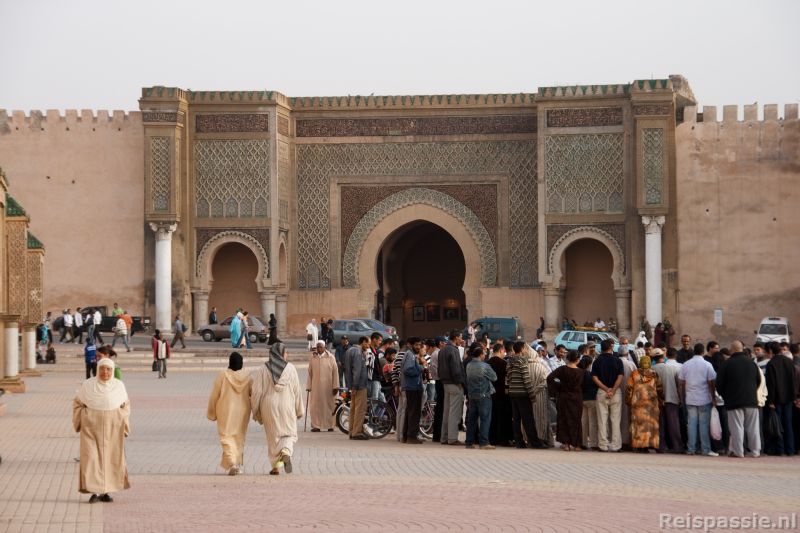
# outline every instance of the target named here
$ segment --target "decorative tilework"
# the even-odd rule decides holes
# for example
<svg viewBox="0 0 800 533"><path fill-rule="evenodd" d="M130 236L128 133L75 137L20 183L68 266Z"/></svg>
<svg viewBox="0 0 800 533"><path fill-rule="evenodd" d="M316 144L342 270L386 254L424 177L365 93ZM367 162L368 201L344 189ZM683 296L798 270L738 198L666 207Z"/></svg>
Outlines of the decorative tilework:
<svg viewBox="0 0 800 533"><path fill-rule="evenodd" d="M268 132L269 113L227 113L225 114L210 114L196 115L195 120L195 131L198 133L229 133L233 132L242 133L253 132L257 133Z"/></svg>
<svg viewBox="0 0 800 533"><path fill-rule="evenodd" d="M195 140L194 147L195 171L195 196L197 217L269 217L270 179L270 152L268 140L237 140Z"/></svg>
<svg viewBox="0 0 800 533"><path fill-rule="evenodd" d="M553 109L547 110L546 115L547 127L583 127L606 126L614 126L621 125L623 120L623 112L621 107L605 107L603 108L575 108Z"/></svg>
<svg viewBox="0 0 800 533"><path fill-rule="evenodd" d="M452 176L481 173L507 173L510 177L510 223L511 283L514 287L533 286L537 280L535 265L537 254L536 228L537 222L536 141L484 141L478 142L350 144L319 144L299 146L297 160L298 213L297 250L300 257L309 258L299 265L299 288L330 288L329 255L329 235L326 229L329 225L329 176L387 176L388 183L393 175L441 175ZM319 272L319 285L309 284L309 267L313 263Z"/></svg>
<svg viewBox="0 0 800 533"><path fill-rule="evenodd" d="M196 274L200 276L203 268L208 260L206 256L212 244L219 240L229 240L236 242L232 237L243 240L251 244L256 251L257 258L264 268L264 276L269 277L269 261L268 257L269 243L269 228L231 228L221 229L199 228L196 231Z"/></svg>
<svg viewBox="0 0 800 533"><path fill-rule="evenodd" d="M21 216L27 216L25 211L21 204L13 197L8 193L6 193L6 197L5 212L6 216L10 217Z"/></svg>
<svg viewBox="0 0 800 533"><path fill-rule="evenodd" d="M565 238L566 235L587 228L601 232L615 242L622 258L626 258L626 236L624 224L600 224L584 225L562 224L549 224L546 232L547 240L548 273L552 273L552 252L557 243ZM626 270L626 261L623 259L622 270L624 275Z"/></svg>
<svg viewBox="0 0 800 533"><path fill-rule="evenodd" d="M642 133L642 171L645 200L645 204L650 205L661 205L663 196L664 166L664 130L661 128L643 128Z"/></svg>
<svg viewBox="0 0 800 533"><path fill-rule="evenodd" d="M157 137L150 137L150 167L152 202L152 208L154 212L164 212L169 211L170 197L171 173L171 138L167 136L161 136Z"/></svg>
<svg viewBox="0 0 800 533"><path fill-rule="evenodd" d="M537 120L535 115L496 115L494 116L462 117L373 118L355 119L306 119L297 121L297 137L333 137L411 135L447 135L470 134L525 134L536 133Z"/></svg>
<svg viewBox="0 0 800 533"><path fill-rule="evenodd" d="M277 130L278 134L288 137L290 135L289 126L289 119L282 115L277 115Z"/></svg>
<svg viewBox="0 0 800 533"><path fill-rule="evenodd" d="M182 119L183 113L179 112L142 112L142 118L143 122L166 123L177 123Z"/></svg>
<svg viewBox="0 0 800 533"><path fill-rule="evenodd" d="M36 237L32 233L28 232L27 237L27 249L44 249L44 244Z"/></svg>
<svg viewBox="0 0 800 533"><path fill-rule="evenodd" d="M583 135L548 135L545 141L545 175L547 183L547 212L554 213L604 212L619 213L623 210L624 161L623 134L585 134Z"/></svg>
<svg viewBox="0 0 800 533"><path fill-rule="evenodd" d="M494 247L497 248L498 218L498 209L497 204L498 192L496 184L471 183L467 186L457 185L439 185L418 183L417 186L423 186L427 189L443 193L462 203L476 215L489 234ZM353 229L360 219L372 208L377 204L388 197L412 187L406 185L388 186L382 185L374 186L357 186L347 185L340 188L341 217L340 228L342 250L344 249Z"/></svg>
<svg viewBox="0 0 800 533"><path fill-rule="evenodd" d="M433 206L456 217L467 229L474 238L480 252L481 272L481 286L495 286L497 276L497 260L494 246L488 233L476 215L468 208L449 195L431 189L414 187L394 194L379 202L360 219L350 235L343 255L342 266L342 286L353 288L358 287L358 265L361 249L370 232L381 220L393 212L410 205L425 204Z"/></svg>
<svg viewBox="0 0 800 533"><path fill-rule="evenodd" d="M8 308L7 313L15 315L26 315L27 303L27 266L26 262L27 240L27 222L23 219L12 220L6 220L6 251L8 284L7 288Z"/></svg>
<svg viewBox="0 0 800 533"><path fill-rule="evenodd" d="M29 246L29 250L26 255L27 287L27 322L30 324L38 324L44 315L42 299L43 291L43 254L37 249L33 249ZM31 236L29 233L29 241Z"/></svg>
<svg viewBox="0 0 800 533"><path fill-rule="evenodd" d="M636 116L654 116L669 115L671 110L669 105L663 104L644 104L633 106L633 114Z"/></svg>

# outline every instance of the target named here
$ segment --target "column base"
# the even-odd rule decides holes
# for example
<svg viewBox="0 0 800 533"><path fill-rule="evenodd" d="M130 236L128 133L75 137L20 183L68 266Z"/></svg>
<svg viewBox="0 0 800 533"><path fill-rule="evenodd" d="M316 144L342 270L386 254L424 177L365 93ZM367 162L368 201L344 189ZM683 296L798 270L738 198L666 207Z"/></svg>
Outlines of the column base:
<svg viewBox="0 0 800 533"><path fill-rule="evenodd" d="M35 369L26 369L21 371L20 371L19 375L21 376L28 377L41 377L42 373L39 371Z"/></svg>
<svg viewBox="0 0 800 533"><path fill-rule="evenodd" d="M8 392L17 393L22 393L26 392L26 387L25 382L18 376L14 377L0 379L0 388L2 388Z"/></svg>

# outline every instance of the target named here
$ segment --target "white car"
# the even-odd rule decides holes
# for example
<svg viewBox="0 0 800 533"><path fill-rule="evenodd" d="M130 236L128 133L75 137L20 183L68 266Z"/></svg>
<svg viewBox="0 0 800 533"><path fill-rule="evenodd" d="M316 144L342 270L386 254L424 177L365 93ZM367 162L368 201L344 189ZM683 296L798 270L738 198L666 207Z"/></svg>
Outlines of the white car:
<svg viewBox="0 0 800 533"><path fill-rule="evenodd" d="M792 330L786 317L765 317L761 322L758 330L753 332L756 334L756 342L766 343L769 342L791 342Z"/></svg>

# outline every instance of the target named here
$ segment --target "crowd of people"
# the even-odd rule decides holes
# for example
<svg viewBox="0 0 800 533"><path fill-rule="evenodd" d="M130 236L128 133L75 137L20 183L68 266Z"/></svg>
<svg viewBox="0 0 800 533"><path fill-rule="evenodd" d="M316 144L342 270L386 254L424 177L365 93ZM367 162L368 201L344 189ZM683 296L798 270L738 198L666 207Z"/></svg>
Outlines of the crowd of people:
<svg viewBox="0 0 800 533"><path fill-rule="evenodd" d="M611 338L570 350L560 344L551 351L544 340L490 339L485 334L468 345L456 329L446 338L392 340L376 332L353 343L345 335L335 347L319 338L312 344L304 403L296 367L287 362L285 345L279 341L272 344L265 364L251 371L244 368L241 354L231 353L228 368L216 377L208 403L207 418L216 422L223 454L220 464L230 476L243 473L243 451L249 418L264 426L272 475L292 472L293 445L297 442L297 421L307 413L312 432L333 432L336 397L345 388L349 401L350 440L370 440L365 422L369 400L396 398L395 437L404 444L421 444L420 413L425 401L435 402L432 442L485 450L506 447L610 452L671 453L711 456L758 457L762 454L792 456L800 449L800 355L797 344L771 342L747 348L738 340L725 349L715 342L693 343L689 335L682 335L680 348L651 344L642 331L633 347L624 336L617 345ZM123 442L128 433L130 406L111 345L97 346L91 337L86 346L87 378L74 401L73 424L81 436L81 492L92 494L90 501L111 501L110 493L129 487ZM169 346L157 330L153 338L154 363L165 378Z"/></svg>

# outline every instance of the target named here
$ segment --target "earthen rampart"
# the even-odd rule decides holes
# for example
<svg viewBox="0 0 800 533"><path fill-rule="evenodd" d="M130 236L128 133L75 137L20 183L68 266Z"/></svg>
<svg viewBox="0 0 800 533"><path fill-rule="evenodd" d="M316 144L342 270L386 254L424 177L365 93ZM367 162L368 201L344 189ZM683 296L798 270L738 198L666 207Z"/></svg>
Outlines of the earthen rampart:
<svg viewBox="0 0 800 533"><path fill-rule="evenodd" d="M763 118L759 118L759 106L744 105L741 121L738 105L723 106L721 118L715 106L705 106L699 114L694 106L684 109L684 120L676 130L676 150L679 265L678 274L678 309L680 330L702 339L716 338L725 341L736 338L752 343L754 330L764 316L786 316L795 324L800 324L800 249L797 245L800 225L796 210L800 197L800 123L797 104L787 104L783 109L783 118L779 118L779 106L772 104L763 106ZM714 324L714 309L722 309L722 325Z"/></svg>

